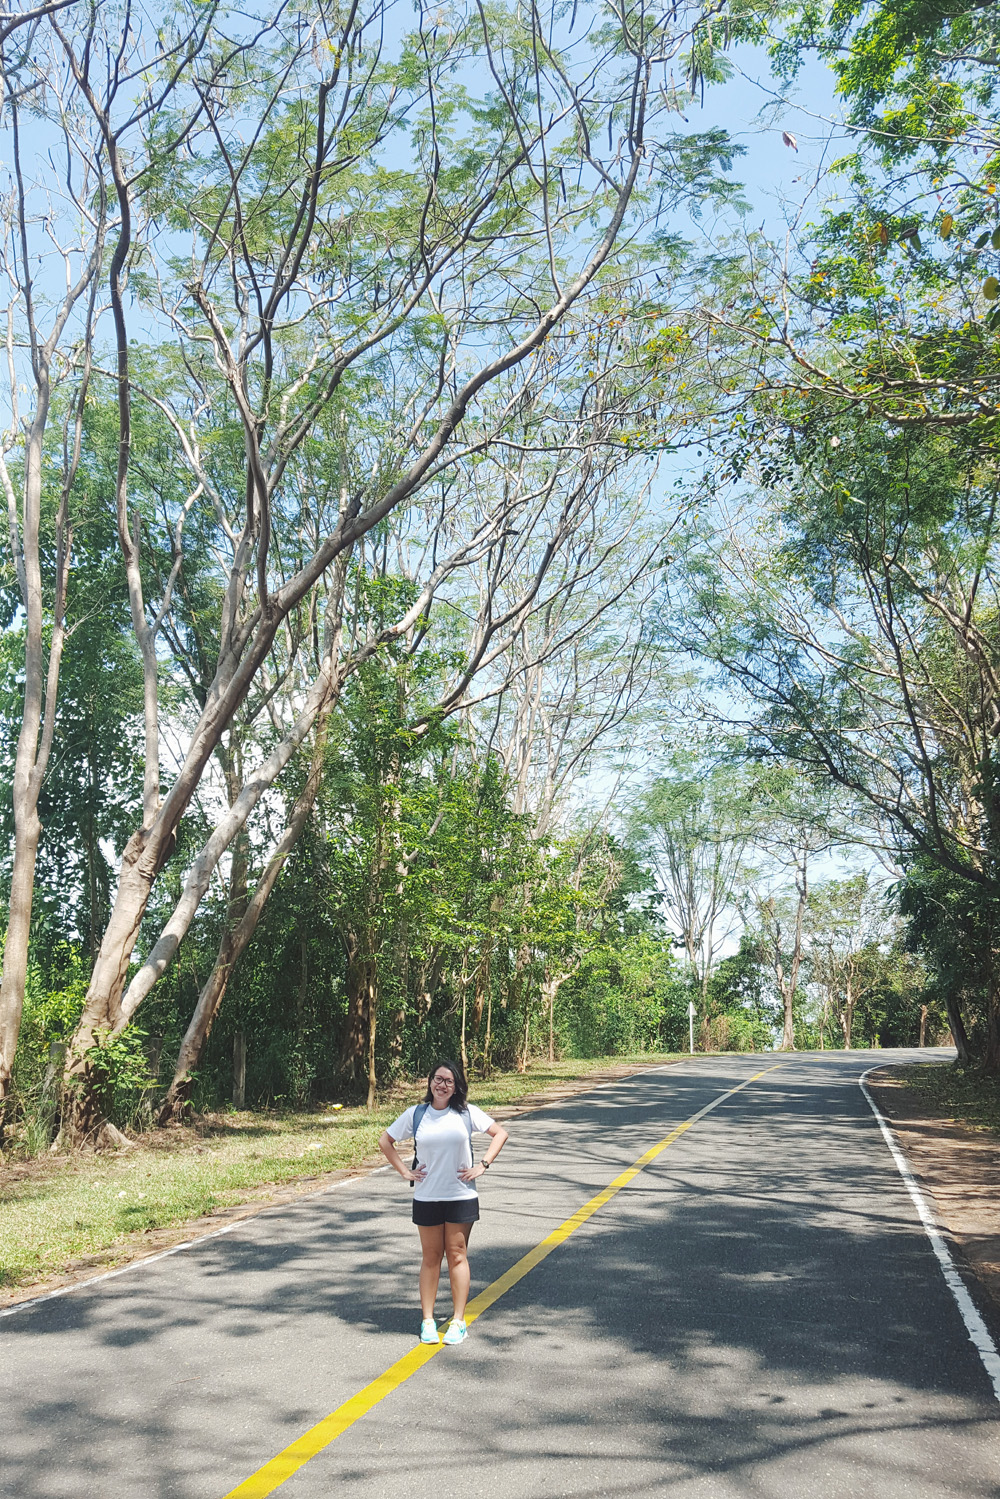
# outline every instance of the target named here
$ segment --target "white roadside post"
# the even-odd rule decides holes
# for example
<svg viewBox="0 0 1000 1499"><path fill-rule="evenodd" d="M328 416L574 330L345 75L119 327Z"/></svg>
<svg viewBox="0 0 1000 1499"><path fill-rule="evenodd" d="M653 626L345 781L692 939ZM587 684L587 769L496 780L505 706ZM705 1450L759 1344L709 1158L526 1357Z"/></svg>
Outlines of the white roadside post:
<svg viewBox="0 0 1000 1499"><path fill-rule="evenodd" d="M689 1001L688 1011L689 1017L689 1050L692 1055L694 1050L693 1026L693 1022L696 1012L696 1008L693 1001Z"/></svg>

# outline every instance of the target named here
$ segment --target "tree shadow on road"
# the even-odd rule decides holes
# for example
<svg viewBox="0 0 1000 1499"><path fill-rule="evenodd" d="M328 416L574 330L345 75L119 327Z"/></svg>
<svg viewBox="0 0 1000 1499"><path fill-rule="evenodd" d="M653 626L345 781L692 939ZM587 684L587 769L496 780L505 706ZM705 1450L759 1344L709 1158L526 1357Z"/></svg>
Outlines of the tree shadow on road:
<svg viewBox="0 0 1000 1499"><path fill-rule="evenodd" d="M895 1170L859 1093L828 1073L801 1066L779 1086L764 1079L722 1106L662 1156L482 1317L462 1350L447 1350L310 1465L288 1490L294 1496L405 1494L426 1483L438 1499L520 1499L526 1495L635 1496L667 1491L725 1499L731 1496L994 1496L1000 1455L995 1405ZM276 1209L234 1232L142 1272L28 1311L3 1326L4 1362L17 1371L16 1430L3 1440L0 1494L32 1499L84 1493L107 1499L216 1499L414 1345L415 1256L406 1189L383 1175L333 1195ZM652 1143L706 1101L704 1080L673 1075L656 1084L614 1086L537 1115L488 1192L473 1255L477 1285L486 1285ZM471 1453L455 1471L441 1455Z"/></svg>

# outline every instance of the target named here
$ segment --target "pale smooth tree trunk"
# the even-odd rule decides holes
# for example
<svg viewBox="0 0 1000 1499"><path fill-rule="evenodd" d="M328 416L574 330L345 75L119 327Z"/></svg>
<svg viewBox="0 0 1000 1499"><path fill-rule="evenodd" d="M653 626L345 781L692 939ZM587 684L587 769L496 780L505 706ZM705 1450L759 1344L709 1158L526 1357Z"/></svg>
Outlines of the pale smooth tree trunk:
<svg viewBox="0 0 1000 1499"><path fill-rule="evenodd" d="M523 1041L523 1046L518 1065L518 1071L523 1074L527 1069L529 1056L530 1038L530 1027L531 1013L530 1006L526 997L525 1008L525 1023Z"/></svg>
<svg viewBox="0 0 1000 1499"><path fill-rule="evenodd" d="M550 1063L555 1063L554 1014L554 1007L557 994L565 982L572 976L579 964L577 963L570 970L545 977L541 986L542 1002L548 1018L548 1059Z"/></svg>
<svg viewBox="0 0 1000 1499"><path fill-rule="evenodd" d="M518 1070L521 1074L526 1071L530 1041L531 1008L526 975L527 966L530 958L529 950L526 944L522 944L518 951L515 959L513 985L515 1004L518 998L524 1003L524 1026L523 1045L518 1058Z"/></svg>
<svg viewBox="0 0 1000 1499"><path fill-rule="evenodd" d="M845 1050L850 1050L852 1045L853 1019L857 998L850 977L847 977L844 1004L841 1016L841 1024Z"/></svg>
<svg viewBox="0 0 1000 1499"><path fill-rule="evenodd" d="M10 100L14 190L4 247L4 270L9 272L24 321L34 386L34 410L24 438L20 535L15 492L5 454L21 440L18 394L22 383L15 359L14 302L10 304L6 345L12 427L0 443L0 478L7 502L11 548L24 611L24 696L12 778L14 841L8 920L0 982L0 1137L23 1013L37 854L41 832L38 802L53 744L60 667L65 638L65 610L72 540L68 504L80 461L85 403L89 387L97 289L106 231L106 202L103 190L92 190L92 244L80 271L72 275L70 253L64 250L65 290L54 306L48 336L42 337L32 275L30 192L23 173L19 101ZM79 369L79 386L65 423L60 497L56 519L55 585L51 635L46 663L40 537L45 437L51 413L53 367L61 353L64 367ZM61 343L80 301L84 309L70 350ZM72 154L71 133L66 125L66 147ZM9 243L17 243L13 261L8 254Z"/></svg>
<svg viewBox="0 0 1000 1499"><path fill-rule="evenodd" d="M820 1050L825 1051L825 1032L828 1019L831 1002L831 995L829 986L824 986L824 1000L821 1012L820 1023Z"/></svg>
<svg viewBox="0 0 1000 1499"><path fill-rule="evenodd" d="M463 958L460 982L462 995L461 1012L460 1047L460 1059L463 1076L468 1078L467 1021L468 1015L468 982L467 953L463 953Z"/></svg>
<svg viewBox="0 0 1000 1499"><path fill-rule="evenodd" d="M780 1050L795 1050L793 1005L802 956L804 916L808 900L808 884L806 859L804 855L796 873L796 886L798 894L792 954L787 978L782 974L780 958L778 962L779 980L783 1001L783 1032Z"/></svg>
<svg viewBox="0 0 1000 1499"><path fill-rule="evenodd" d="M789 981L779 952L774 959L774 968L783 1008L783 1031L779 1050L795 1050L793 1005L794 995L794 984Z"/></svg>
<svg viewBox="0 0 1000 1499"><path fill-rule="evenodd" d="M376 1103L377 1078L376 1073L376 1042L378 1011L378 980L377 957L372 956L367 966L366 986L367 1042L368 1089L365 1107L370 1110L374 1108Z"/></svg>
<svg viewBox="0 0 1000 1499"><path fill-rule="evenodd" d="M233 1082L233 1106L241 1112L245 1106L246 1060L246 1037L243 1030L238 1030L234 1037Z"/></svg>
<svg viewBox="0 0 1000 1499"><path fill-rule="evenodd" d="M492 1015L492 986L487 990L486 1007L486 1025L481 1064L482 1076L488 1078L491 1072L491 1062L490 1053L491 1049Z"/></svg>
<svg viewBox="0 0 1000 1499"><path fill-rule="evenodd" d="M79 462L83 409L88 380L85 372L77 405L76 435L62 489L56 524L56 567L55 596L47 663L45 658L43 592L39 536L43 478L43 445L50 409L49 363L52 352L49 347L36 354L36 406L25 446L23 492L23 516L18 575L22 585L25 620L24 695L12 782L14 843L8 919L0 984L0 1136L23 1013L37 854L42 828L37 808L54 738L59 677L65 637L65 614L71 542L68 514L69 495ZM6 490L10 483L6 464L2 464Z"/></svg>

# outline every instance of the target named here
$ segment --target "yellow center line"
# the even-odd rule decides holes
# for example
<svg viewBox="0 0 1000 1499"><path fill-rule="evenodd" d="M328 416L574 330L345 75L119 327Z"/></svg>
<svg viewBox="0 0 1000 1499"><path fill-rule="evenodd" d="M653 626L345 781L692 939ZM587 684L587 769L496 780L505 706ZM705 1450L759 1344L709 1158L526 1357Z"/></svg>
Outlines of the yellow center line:
<svg viewBox="0 0 1000 1499"><path fill-rule="evenodd" d="M264 1499L432 1359L444 1345L417 1345L369 1384L337 1408L226 1495L224 1499ZM620 1192L648 1165L708 1113L755 1081L784 1064L780 1062L757 1073L740 1084L724 1092L653 1145L630 1166L469 1303L465 1321L473 1322Z"/></svg>

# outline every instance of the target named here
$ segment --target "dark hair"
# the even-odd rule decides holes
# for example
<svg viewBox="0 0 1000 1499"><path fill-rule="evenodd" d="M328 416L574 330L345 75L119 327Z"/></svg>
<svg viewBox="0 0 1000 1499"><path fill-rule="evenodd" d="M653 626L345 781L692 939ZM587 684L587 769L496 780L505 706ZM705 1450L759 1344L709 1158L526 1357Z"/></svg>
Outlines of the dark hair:
<svg viewBox="0 0 1000 1499"><path fill-rule="evenodd" d="M449 1101L449 1107L458 1112L462 1112L466 1109L467 1085L461 1067L453 1061L446 1059L442 1059L434 1064L428 1075L428 1085L424 1100L427 1104L433 1102L433 1096L430 1084L433 1077L442 1069L446 1069L451 1072L455 1085L453 1093Z"/></svg>

